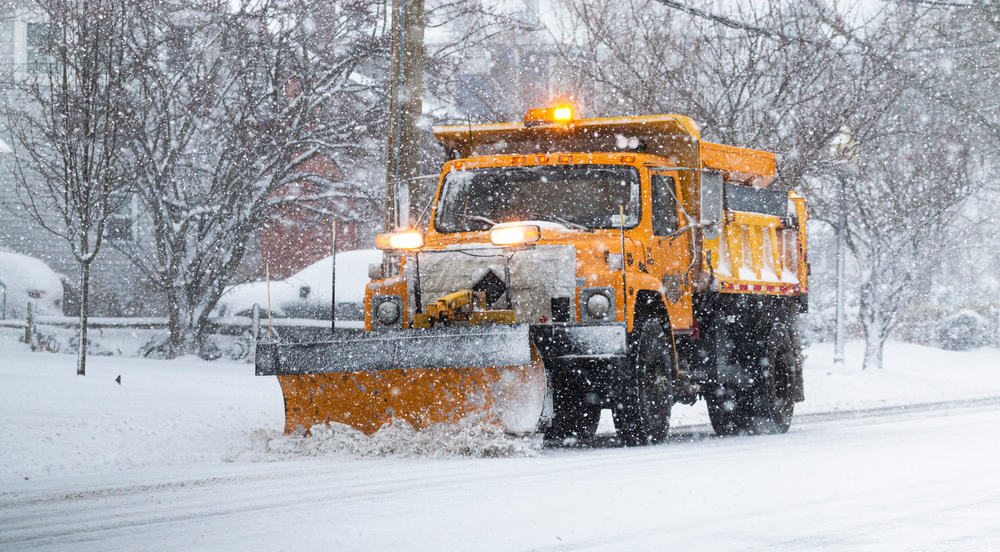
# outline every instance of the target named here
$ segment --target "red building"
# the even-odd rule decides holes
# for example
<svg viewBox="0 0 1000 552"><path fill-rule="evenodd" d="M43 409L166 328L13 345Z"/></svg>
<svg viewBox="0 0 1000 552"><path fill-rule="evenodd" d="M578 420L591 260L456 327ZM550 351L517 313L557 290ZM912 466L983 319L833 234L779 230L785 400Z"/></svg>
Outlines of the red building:
<svg viewBox="0 0 1000 552"><path fill-rule="evenodd" d="M324 189L321 185L305 181L301 181L286 186L276 191L272 197L298 199L276 205L259 230L260 259L258 269L259 276L263 277L269 264L271 279L283 279L319 260L330 255L332 222L336 213L355 211L354 199L322 196ZM337 220L337 251L357 249L359 245L358 221ZM342 171L334 161L324 156L318 156L303 164L300 172L320 175L335 179L343 178Z"/></svg>

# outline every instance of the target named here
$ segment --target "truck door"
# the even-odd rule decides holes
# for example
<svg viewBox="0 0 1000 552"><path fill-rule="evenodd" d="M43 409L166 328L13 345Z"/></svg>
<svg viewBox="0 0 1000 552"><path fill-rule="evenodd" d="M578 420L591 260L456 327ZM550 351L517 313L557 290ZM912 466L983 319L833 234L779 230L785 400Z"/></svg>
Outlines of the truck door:
<svg viewBox="0 0 1000 552"><path fill-rule="evenodd" d="M662 281L661 291L675 329L690 328L692 323L691 308L691 290L690 273L692 236L690 231L678 232L693 222L688 220L682 208L683 200L676 173L654 169L650 171L651 193L651 217L653 234L649 250L650 257L647 261L648 271Z"/></svg>

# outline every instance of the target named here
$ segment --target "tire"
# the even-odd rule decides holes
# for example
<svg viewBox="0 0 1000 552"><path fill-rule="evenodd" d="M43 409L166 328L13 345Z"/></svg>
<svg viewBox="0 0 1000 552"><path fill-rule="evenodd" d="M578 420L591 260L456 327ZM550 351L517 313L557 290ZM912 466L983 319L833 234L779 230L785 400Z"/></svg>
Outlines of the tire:
<svg viewBox="0 0 1000 552"><path fill-rule="evenodd" d="M714 384L706 385L704 394L712 427L719 436L737 435L745 433L748 424L745 418L745 409L740 400L744 394L740 391L745 385L745 380L749 360L746 353L747 343L738 343L729 330L725 312L719 310L711 326L714 338L714 348L711 355L716 365L717 374L714 379ZM729 375L723 383L721 373L736 374L736 379Z"/></svg>
<svg viewBox="0 0 1000 552"><path fill-rule="evenodd" d="M783 434L789 429L794 410L795 388L794 380L800 369L801 355L796 337L787 325L779 322L771 327L766 340L756 343L750 342L742 344L745 352L726 334L721 335L719 340L720 362L735 363L734 369L739 371L738 381L725 384L718 383L706 392L709 416L714 430L719 435Z"/></svg>
<svg viewBox="0 0 1000 552"><path fill-rule="evenodd" d="M638 336L630 343L629 365L619 385L618 399L612 412L619 439L627 446L637 446L662 443L667 438L673 398L672 380L675 359L673 340L659 320L651 319L646 321L639 330Z"/></svg>
<svg viewBox="0 0 1000 552"><path fill-rule="evenodd" d="M545 431L544 440L564 444L568 439L577 442L592 439L596 433L600 417L601 410L600 405L587 403L581 393L568 389L556 394L553 401L553 417L551 426Z"/></svg>
<svg viewBox="0 0 1000 552"><path fill-rule="evenodd" d="M794 378L801 362L801 355L797 341L789 326L777 322L772 328L764 347L757 367L755 381L750 394L750 401L745 407L745 414L748 432L758 434L778 434L788 432L794 412Z"/></svg>
<svg viewBox="0 0 1000 552"><path fill-rule="evenodd" d="M706 399L710 421L716 434L722 436L738 435L747 433L748 424L745 418L745 408L740 404L738 391L732 387L716 385L706 393Z"/></svg>

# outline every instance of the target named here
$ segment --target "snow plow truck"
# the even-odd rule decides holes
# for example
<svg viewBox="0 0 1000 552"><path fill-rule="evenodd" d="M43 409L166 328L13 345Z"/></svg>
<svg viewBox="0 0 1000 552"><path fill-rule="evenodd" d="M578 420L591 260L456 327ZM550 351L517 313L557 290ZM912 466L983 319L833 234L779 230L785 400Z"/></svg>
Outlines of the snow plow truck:
<svg viewBox="0 0 1000 552"><path fill-rule="evenodd" d="M601 410L610 408L619 440L628 445L654 444L666 440L672 405L705 399L715 432L726 435L787 432L796 402L804 400L801 353L795 318L807 309L806 204L797 192L768 189L776 177L776 157L771 153L702 141L694 120L677 114L577 120L569 107L530 109L522 122L434 127L434 136L448 152L427 225L377 236L384 262L369 267L364 332L309 342L258 341L255 373L278 376L284 397L287 433L334 421L370 433L399 418L418 428L473 419L515 433L543 432L547 440L585 439L595 434Z"/></svg>

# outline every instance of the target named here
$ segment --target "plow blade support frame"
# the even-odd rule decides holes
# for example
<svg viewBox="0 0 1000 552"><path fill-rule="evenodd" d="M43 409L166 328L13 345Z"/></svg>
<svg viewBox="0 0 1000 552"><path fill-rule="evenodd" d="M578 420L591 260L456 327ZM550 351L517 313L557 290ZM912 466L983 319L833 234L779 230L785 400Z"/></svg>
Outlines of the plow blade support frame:
<svg viewBox="0 0 1000 552"><path fill-rule="evenodd" d="M256 376L364 372L405 369L432 368L468 368L531 365L531 349L530 328L528 324L496 325L371 331L318 342L296 343L260 341L256 349Z"/></svg>

